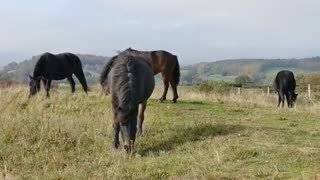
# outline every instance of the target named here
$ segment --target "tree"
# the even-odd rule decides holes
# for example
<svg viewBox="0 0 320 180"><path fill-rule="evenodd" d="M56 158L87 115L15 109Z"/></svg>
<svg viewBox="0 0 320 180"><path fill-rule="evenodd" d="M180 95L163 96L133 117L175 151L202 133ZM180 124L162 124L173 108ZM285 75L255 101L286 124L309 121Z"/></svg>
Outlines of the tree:
<svg viewBox="0 0 320 180"><path fill-rule="evenodd" d="M14 70L18 67L18 63L16 62L12 62L8 64L3 68L4 70L4 72L8 72L9 71Z"/></svg>
<svg viewBox="0 0 320 180"><path fill-rule="evenodd" d="M235 81L234 79L236 85L241 87L250 85L251 83L252 85L252 82L249 76L247 75L241 75L237 77L236 76Z"/></svg>
<svg viewBox="0 0 320 180"><path fill-rule="evenodd" d="M251 77L252 83L262 85L266 79L267 78L265 74L264 73L260 73L256 72L252 74Z"/></svg>

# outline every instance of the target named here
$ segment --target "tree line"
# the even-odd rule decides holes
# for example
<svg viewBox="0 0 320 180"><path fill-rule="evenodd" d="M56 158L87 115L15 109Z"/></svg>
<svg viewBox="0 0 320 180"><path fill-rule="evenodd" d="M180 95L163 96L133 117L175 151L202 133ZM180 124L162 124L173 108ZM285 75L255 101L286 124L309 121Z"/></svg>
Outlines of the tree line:
<svg viewBox="0 0 320 180"><path fill-rule="evenodd" d="M294 59L273 59L269 60L265 59L247 59L227 60L205 63L199 63L187 66L181 66L181 84L195 84L204 81L220 81L234 84L237 86L249 86L253 84L258 85L270 85L274 77L279 70L285 69L293 71L301 83L313 82L317 81L317 74L311 74L309 77L304 74L320 71L320 57L312 57L314 58ZM34 66L40 56L34 56L31 58L23 61L19 63L13 62L6 65L0 73L2 79L10 80L24 83L28 81L28 75L32 74ZM85 75L89 84L93 84L98 83L99 76L105 63L109 60L109 57L102 56L78 54L79 58L81 59ZM156 76L156 82L161 82L160 78ZM180 64L182 64L183 60Z"/></svg>

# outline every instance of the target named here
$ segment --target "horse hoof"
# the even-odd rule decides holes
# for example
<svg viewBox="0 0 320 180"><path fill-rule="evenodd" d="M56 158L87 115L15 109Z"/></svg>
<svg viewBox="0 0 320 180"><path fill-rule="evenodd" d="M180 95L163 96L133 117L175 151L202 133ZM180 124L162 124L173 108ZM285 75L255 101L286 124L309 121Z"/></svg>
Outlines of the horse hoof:
<svg viewBox="0 0 320 180"><path fill-rule="evenodd" d="M167 101L166 100L166 98L162 97L158 100L161 102Z"/></svg>
<svg viewBox="0 0 320 180"><path fill-rule="evenodd" d="M142 136L142 130L138 130L137 132L137 136Z"/></svg>
<svg viewBox="0 0 320 180"><path fill-rule="evenodd" d="M175 103L178 101L174 99L172 102Z"/></svg>
<svg viewBox="0 0 320 180"><path fill-rule="evenodd" d="M128 145L124 145L124 148L127 154L131 153L131 149Z"/></svg>
<svg viewBox="0 0 320 180"><path fill-rule="evenodd" d="M118 149L120 144L118 143L113 143L112 146L114 149Z"/></svg>

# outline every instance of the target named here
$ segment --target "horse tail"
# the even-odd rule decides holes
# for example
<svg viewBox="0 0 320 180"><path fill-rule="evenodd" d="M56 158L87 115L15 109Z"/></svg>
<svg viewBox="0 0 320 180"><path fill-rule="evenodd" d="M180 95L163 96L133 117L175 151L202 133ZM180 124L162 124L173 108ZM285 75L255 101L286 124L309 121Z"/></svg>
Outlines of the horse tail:
<svg viewBox="0 0 320 180"><path fill-rule="evenodd" d="M99 81L103 89L105 89L105 87L107 84L107 78L110 71L113 65L115 60L118 57L116 56L115 56L111 58L104 67L101 73Z"/></svg>
<svg viewBox="0 0 320 180"><path fill-rule="evenodd" d="M77 55L69 53L66 53L65 56L69 61L72 65L73 64L74 69L74 73L75 75L78 79L83 88L83 91L84 89L85 93L87 93L89 89L88 88L87 82L83 71L82 63L80 59Z"/></svg>
<svg viewBox="0 0 320 180"><path fill-rule="evenodd" d="M79 80L82 86L84 91L87 93L89 90L85 76L82 68L81 61L80 63L80 67L81 67L77 76L77 77Z"/></svg>
<svg viewBox="0 0 320 180"><path fill-rule="evenodd" d="M178 60L177 56L174 55L174 56L176 63L175 67L174 68L173 75L172 79L175 84L178 85L180 80L180 69Z"/></svg>

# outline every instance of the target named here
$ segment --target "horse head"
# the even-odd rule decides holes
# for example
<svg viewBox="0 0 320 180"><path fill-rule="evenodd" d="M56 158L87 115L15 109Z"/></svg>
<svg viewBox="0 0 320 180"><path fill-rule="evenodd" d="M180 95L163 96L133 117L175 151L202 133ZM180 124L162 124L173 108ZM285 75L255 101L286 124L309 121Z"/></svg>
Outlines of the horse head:
<svg viewBox="0 0 320 180"><path fill-rule="evenodd" d="M297 95L294 91L292 94L291 101L291 105L292 107L297 99L298 93Z"/></svg>
<svg viewBox="0 0 320 180"><path fill-rule="evenodd" d="M39 91L40 91L40 83L41 77L36 77L36 78L30 75L29 74L30 83L29 81L29 86L30 90L29 93L29 97L33 96L34 95Z"/></svg>
<svg viewBox="0 0 320 180"><path fill-rule="evenodd" d="M128 154L130 152L134 149L135 138L136 140L137 124L137 113L134 112L134 111L127 108L123 108L119 107L117 112L117 116L118 120L120 123L120 130L123 137L123 142L124 148Z"/></svg>

